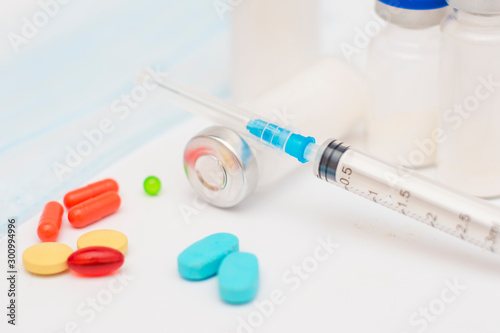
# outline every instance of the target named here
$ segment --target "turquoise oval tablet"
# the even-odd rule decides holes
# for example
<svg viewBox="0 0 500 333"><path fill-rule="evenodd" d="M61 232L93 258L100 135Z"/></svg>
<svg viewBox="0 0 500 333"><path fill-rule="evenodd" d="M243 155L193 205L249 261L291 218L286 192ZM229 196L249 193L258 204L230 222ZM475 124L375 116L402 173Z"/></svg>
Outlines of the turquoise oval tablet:
<svg viewBox="0 0 500 333"><path fill-rule="evenodd" d="M219 289L221 297L225 302L233 304L242 304L251 301L255 296L257 292L259 284L259 276L258 261L256 256L249 253L237 252L229 255L224 259L218 271Z"/></svg>
<svg viewBox="0 0 500 333"><path fill-rule="evenodd" d="M228 233L216 233L205 238L193 244L184 250L178 257L178 270L181 276L190 280L202 280L210 277L216 275L222 261L228 254L239 251L239 242L237 237Z"/></svg>

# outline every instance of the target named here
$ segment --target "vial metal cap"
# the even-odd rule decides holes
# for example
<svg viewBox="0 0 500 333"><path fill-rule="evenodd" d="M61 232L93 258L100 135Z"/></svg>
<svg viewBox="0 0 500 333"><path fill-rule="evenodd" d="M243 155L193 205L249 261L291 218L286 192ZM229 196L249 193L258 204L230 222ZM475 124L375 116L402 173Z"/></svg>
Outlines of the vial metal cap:
<svg viewBox="0 0 500 333"><path fill-rule="evenodd" d="M448 6L432 9L406 9L389 5L379 0L376 3L375 10L378 15L379 16L386 21L407 29L424 29L439 25L446 16L450 13L450 9Z"/></svg>
<svg viewBox="0 0 500 333"><path fill-rule="evenodd" d="M500 14L500 0L446 0L451 7L467 12L475 14L488 15L496 14Z"/></svg>
<svg viewBox="0 0 500 333"><path fill-rule="evenodd" d="M184 164L187 177L197 194L209 203L215 206L225 208L235 206L253 192L258 182L258 168L255 156L247 142L238 133L223 127L216 126L205 129L190 140L186 146L184 154Z"/></svg>

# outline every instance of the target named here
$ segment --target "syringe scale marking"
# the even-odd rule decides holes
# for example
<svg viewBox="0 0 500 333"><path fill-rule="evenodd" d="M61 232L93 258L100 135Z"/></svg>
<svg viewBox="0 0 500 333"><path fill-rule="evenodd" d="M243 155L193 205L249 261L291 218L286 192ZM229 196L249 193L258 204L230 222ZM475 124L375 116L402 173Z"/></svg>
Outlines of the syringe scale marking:
<svg viewBox="0 0 500 333"><path fill-rule="evenodd" d="M384 198L380 198L372 195L376 192L371 191L367 192L362 190L347 186L341 186L347 191L362 197L404 215L414 219L427 225L464 240L472 244L494 253L496 252L495 247L485 242L481 242L469 237L465 234L447 227L438 223L434 220L429 219L428 217L424 217L416 213L406 210L403 212L399 210L400 205L394 204L390 195ZM500 233L500 226L497 227L496 231L491 232L494 236L494 240ZM496 241L492 241L495 245Z"/></svg>
<svg viewBox="0 0 500 333"><path fill-rule="evenodd" d="M339 141L327 140L321 147L315 144L315 138L303 136L293 131L259 118L258 115L206 94L155 73L152 77L159 85L177 106L229 127L246 137L249 133L263 143L294 157L303 163L314 161L314 171L319 178L333 184L354 185L348 171L358 170L364 177L357 180L355 186L344 188L395 211L493 252L498 242L500 228L496 221L500 221L500 208L488 203L437 184L433 181L420 177L410 170L402 170L398 166L389 164L352 149ZM413 202L407 201L395 204L393 198L379 198L375 190L368 194L356 188L372 188L373 184L394 192L406 182L416 185L417 197L423 200L417 204L422 206L422 211L430 211L425 217L412 211L409 207L415 206ZM396 183L388 182L383 176L387 174L394 175ZM444 226L445 222L454 225L454 229ZM467 207L467 212L458 213L462 207ZM338 182L336 175L344 172L344 177L339 177ZM437 209L441 214L430 213ZM344 169L346 159L349 166ZM486 235L482 234L484 230L489 230Z"/></svg>

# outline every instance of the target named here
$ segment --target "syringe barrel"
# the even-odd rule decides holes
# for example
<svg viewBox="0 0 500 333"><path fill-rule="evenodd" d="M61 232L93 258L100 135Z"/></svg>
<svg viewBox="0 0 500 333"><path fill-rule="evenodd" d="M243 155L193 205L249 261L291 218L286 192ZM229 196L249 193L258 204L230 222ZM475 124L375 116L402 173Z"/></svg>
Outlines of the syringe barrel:
<svg viewBox="0 0 500 333"><path fill-rule="evenodd" d="M500 254L499 238L500 230L500 208L488 202L466 194L461 193L416 173L415 171L387 163L351 148L338 141L328 140L318 151L314 167L316 175L321 179L340 186L346 190L352 192L440 230L474 244L492 252Z"/></svg>

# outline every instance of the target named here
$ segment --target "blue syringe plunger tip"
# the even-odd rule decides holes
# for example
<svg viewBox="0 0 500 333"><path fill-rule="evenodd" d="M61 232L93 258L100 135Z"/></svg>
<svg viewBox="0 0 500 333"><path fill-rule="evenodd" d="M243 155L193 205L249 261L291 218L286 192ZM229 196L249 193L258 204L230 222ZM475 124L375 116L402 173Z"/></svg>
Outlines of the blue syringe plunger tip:
<svg viewBox="0 0 500 333"><path fill-rule="evenodd" d="M299 162L304 163L309 162L305 157L305 152L309 144L313 144L317 141L312 137L307 137L293 133L289 130L259 119L255 119L250 121L247 125L247 128L250 133L270 145L278 149L283 151L287 154L296 158Z"/></svg>

